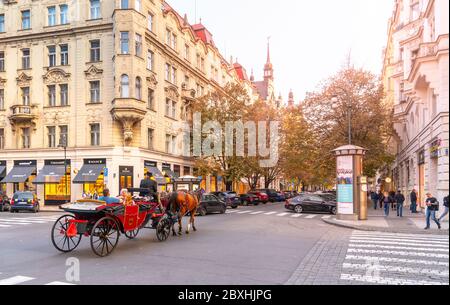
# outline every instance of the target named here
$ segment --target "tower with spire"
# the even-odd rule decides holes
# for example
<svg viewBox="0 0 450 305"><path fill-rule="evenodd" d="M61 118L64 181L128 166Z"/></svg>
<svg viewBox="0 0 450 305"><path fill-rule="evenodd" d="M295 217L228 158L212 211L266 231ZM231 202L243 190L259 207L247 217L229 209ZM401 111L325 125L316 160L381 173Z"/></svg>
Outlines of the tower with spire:
<svg viewBox="0 0 450 305"><path fill-rule="evenodd" d="M275 96L274 83L274 73L273 66L271 62L270 51L270 38L268 38L267 47L267 58L266 62L264 66L264 79L261 81L256 81L252 70L252 74L250 79L257 91L262 100L273 104L278 103Z"/></svg>

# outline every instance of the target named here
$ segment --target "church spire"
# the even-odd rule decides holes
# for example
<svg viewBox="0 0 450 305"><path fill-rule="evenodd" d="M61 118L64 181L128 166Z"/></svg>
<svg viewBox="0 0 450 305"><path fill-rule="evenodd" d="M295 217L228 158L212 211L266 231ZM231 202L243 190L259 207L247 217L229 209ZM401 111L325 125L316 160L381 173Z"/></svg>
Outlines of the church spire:
<svg viewBox="0 0 450 305"><path fill-rule="evenodd" d="M271 62L270 55L270 37L268 37L267 48L267 61L264 67L264 78L266 81L269 80L274 80L273 66Z"/></svg>

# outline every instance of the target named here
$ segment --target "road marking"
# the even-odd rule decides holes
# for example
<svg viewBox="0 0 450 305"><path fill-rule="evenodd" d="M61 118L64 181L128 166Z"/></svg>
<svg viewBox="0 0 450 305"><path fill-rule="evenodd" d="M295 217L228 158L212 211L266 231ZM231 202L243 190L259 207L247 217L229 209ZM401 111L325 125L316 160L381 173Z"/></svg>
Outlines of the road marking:
<svg viewBox="0 0 450 305"><path fill-rule="evenodd" d="M263 211L256 211L258 212L253 212L249 214L251 215L256 215L264 213Z"/></svg>
<svg viewBox="0 0 450 305"><path fill-rule="evenodd" d="M394 266L377 265L369 264L358 264L344 263L342 268L347 269L366 270L368 269L386 272L395 272L402 273L417 274L421 274L435 276L440 276L444 277L449 275L449 272L444 270L426 269L406 267Z"/></svg>
<svg viewBox="0 0 450 305"><path fill-rule="evenodd" d="M252 212L249 210L245 211L238 212L238 214L243 214Z"/></svg>
<svg viewBox="0 0 450 305"><path fill-rule="evenodd" d="M3 220L1 220L0 223L4 224L13 225L31 225L32 223L15 222L14 223L8 222L3 222Z"/></svg>
<svg viewBox="0 0 450 305"><path fill-rule="evenodd" d="M230 214L238 212L237 210L227 210L226 213L229 214Z"/></svg>
<svg viewBox="0 0 450 305"><path fill-rule="evenodd" d="M442 261L419 260L408 259L396 258L378 257L372 256L365 256L347 255L345 259L348 260L353 260L372 261L377 260L381 262L386 262L401 263L412 264L433 265L437 265L442 266L449 267L450 263Z"/></svg>
<svg viewBox="0 0 450 305"><path fill-rule="evenodd" d="M355 236L362 236L377 237L398 238L405 238L420 239L429 240L444 241L448 241L448 237L444 237L441 235L428 235L430 236L407 234L389 233L373 232L375 233L367 232L353 232L352 235Z"/></svg>
<svg viewBox="0 0 450 305"><path fill-rule="evenodd" d="M365 244L363 243L377 244L394 245L413 246L420 246L434 248L444 248L448 249L449 247L448 245L434 244L419 243L401 242L384 241L368 240L353 239L353 237L349 242Z"/></svg>
<svg viewBox="0 0 450 305"><path fill-rule="evenodd" d="M440 252L444 252L448 253L450 251L447 249L440 249L420 248L414 247L394 246L387 246L375 244L363 244L365 245L357 244L349 244L349 247L370 248L390 249L405 250L423 251L427 251L434 252L432 251Z"/></svg>
<svg viewBox="0 0 450 305"><path fill-rule="evenodd" d="M323 216L322 219L328 219L332 217L333 216L329 215L327 216Z"/></svg>
<svg viewBox="0 0 450 305"><path fill-rule="evenodd" d="M26 223L36 223L41 224L48 223L44 221L25 220L21 220L9 219L1 219L0 221L5 222L11 222L15 223L19 222Z"/></svg>
<svg viewBox="0 0 450 305"><path fill-rule="evenodd" d="M75 285L75 284L63 282L55 281L53 282L51 282L44 285L55 285L60 286L71 285Z"/></svg>
<svg viewBox="0 0 450 305"><path fill-rule="evenodd" d="M407 285L449 285L449 283L443 282L421 281L405 279L390 278L384 277L378 277L357 275L345 274L341 274L341 280L355 281L362 282L381 284L396 285L402 285L400 284Z"/></svg>
<svg viewBox="0 0 450 305"><path fill-rule="evenodd" d="M34 280L34 278L23 276L15 276L13 277L1 280L0 281L0 285L15 285L29 281Z"/></svg>
<svg viewBox="0 0 450 305"><path fill-rule="evenodd" d="M272 215L278 213L276 212L267 212L269 213L264 213L264 215Z"/></svg>
<svg viewBox="0 0 450 305"><path fill-rule="evenodd" d="M0 224L0 228L12 227L11 226L11 225Z"/></svg>
<svg viewBox="0 0 450 305"><path fill-rule="evenodd" d="M308 219L312 219L316 217L318 215L309 215L304 218Z"/></svg>
<svg viewBox="0 0 450 305"><path fill-rule="evenodd" d="M443 258L449 258L449 255L443 254L428 253L418 252L393 251L381 250L369 250L357 249L349 248L347 253L355 253L376 254L387 254L391 255L408 256L428 257Z"/></svg>
<svg viewBox="0 0 450 305"><path fill-rule="evenodd" d="M283 217L289 214L290 213L281 213L276 215L278 217Z"/></svg>
<svg viewBox="0 0 450 305"><path fill-rule="evenodd" d="M304 215L300 214L296 214L294 215L290 216L293 218L298 218Z"/></svg>
<svg viewBox="0 0 450 305"><path fill-rule="evenodd" d="M381 238L357 236L353 236L350 238L357 240L362 240L381 241L385 241L404 242L410 242L419 244L424 243L436 244L449 245L449 242L447 241L432 241L424 239L423 240L405 239Z"/></svg>

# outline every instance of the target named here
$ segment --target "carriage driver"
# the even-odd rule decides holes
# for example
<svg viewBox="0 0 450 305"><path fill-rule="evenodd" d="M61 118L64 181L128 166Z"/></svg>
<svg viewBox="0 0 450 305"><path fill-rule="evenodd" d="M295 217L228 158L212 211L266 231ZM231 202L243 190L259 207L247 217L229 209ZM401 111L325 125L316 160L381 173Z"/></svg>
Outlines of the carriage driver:
<svg viewBox="0 0 450 305"><path fill-rule="evenodd" d="M145 189L145 191L143 190L140 194L141 197L152 196L154 197L155 202L160 203L159 198L157 191L157 182L153 179L153 175L151 172L147 172L146 177L145 179L141 180L140 187L141 189Z"/></svg>

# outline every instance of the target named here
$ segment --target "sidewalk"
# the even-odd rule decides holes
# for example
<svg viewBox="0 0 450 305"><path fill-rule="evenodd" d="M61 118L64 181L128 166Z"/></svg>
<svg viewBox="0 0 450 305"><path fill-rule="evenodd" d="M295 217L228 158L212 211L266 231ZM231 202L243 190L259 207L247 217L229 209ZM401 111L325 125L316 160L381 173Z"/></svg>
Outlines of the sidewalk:
<svg viewBox="0 0 450 305"><path fill-rule="evenodd" d="M441 222L442 229L438 230L436 225L432 220L431 229L429 230L424 230L426 224L425 213L413 214L408 211L404 211L404 215L403 218L397 217L396 211L390 211L390 215L386 219L382 210L369 210L368 221L350 221L338 220L334 217L329 219L323 219L323 221L329 224L342 227L365 231L376 231L394 233L432 234L445 235L449 235L449 226L448 217ZM437 212L437 216L438 218L441 212Z"/></svg>
<svg viewBox="0 0 450 305"><path fill-rule="evenodd" d="M41 206L40 208L40 212L64 212L63 210L58 207L60 206Z"/></svg>

